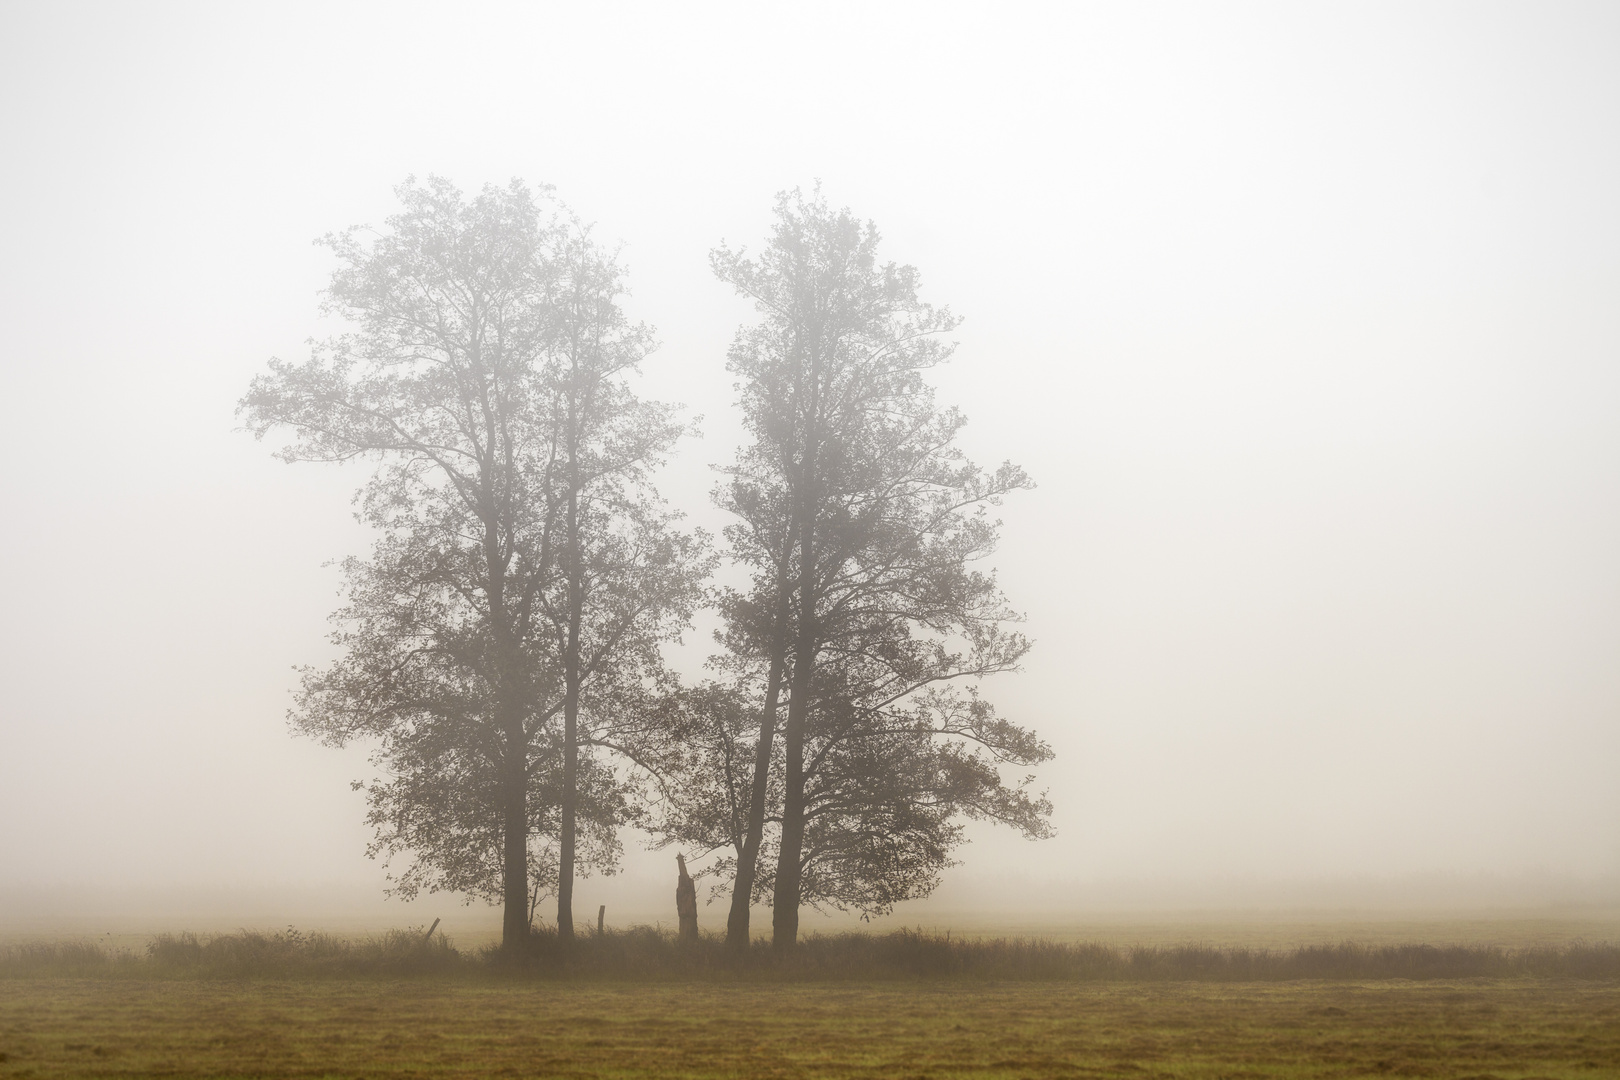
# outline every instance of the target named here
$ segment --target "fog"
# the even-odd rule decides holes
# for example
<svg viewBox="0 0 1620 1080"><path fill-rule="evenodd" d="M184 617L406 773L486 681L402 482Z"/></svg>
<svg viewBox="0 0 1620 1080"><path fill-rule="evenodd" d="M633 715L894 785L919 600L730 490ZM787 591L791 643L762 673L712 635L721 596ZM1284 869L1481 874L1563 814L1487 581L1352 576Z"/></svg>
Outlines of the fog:
<svg viewBox="0 0 1620 1080"><path fill-rule="evenodd" d="M392 188L408 175L550 184L629 265L632 313L659 331L640 389L705 417L660 483L695 524L723 526L707 492L740 439L723 353L750 309L708 273L712 246L760 244L777 190L814 184L881 228L884 256L920 267L925 297L966 317L939 392L971 417L963 445L978 462L1018 461L1040 485L1008 501L996 568L1036 647L1023 671L985 683L987 697L1052 742L1056 838L1036 843L977 827L937 898L896 914L1028 906L1090 908L1620 903L1620 10L1611 5L1097 6L737 6L88 5L11 3L0 10L0 296L4 305L0 496L0 930L51 918L281 921L345 916L372 925L499 916L443 897L387 902L351 780L373 775L362 748L334 752L287 732L295 665L326 663L340 558L370 544L349 507L362 467L284 466L237 426L234 405L269 358L303 359L332 260L313 237L395 212ZM628 839L625 876L581 883L578 904L673 921L673 858ZM711 619L671 656L699 675Z"/></svg>

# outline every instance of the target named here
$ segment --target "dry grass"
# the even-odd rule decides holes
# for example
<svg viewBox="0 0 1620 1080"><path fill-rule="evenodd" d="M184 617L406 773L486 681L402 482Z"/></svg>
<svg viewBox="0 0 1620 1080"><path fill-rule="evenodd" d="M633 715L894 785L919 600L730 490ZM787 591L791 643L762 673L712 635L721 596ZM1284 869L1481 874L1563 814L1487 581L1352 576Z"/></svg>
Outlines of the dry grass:
<svg viewBox="0 0 1620 1080"><path fill-rule="evenodd" d="M1328 1078L1366 1076L1599 1078L1620 1075L1620 993L1613 984L1514 980L1350 983L969 983L957 980L819 984L473 982L438 979L380 980L12 979L0 982L0 1076L40 1077L484 1077L497 1075L579 1077L1023 1077Z"/></svg>
<svg viewBox="0 0 1620 1080"><path fill-rule="evenodd" d="M159 935L140 952L69 943L0 946L0 1080L12 1077L483 1076L658 1077L1014 1077L1319 1078L1385 1075L1511 1080L1620 1077L1620 946L1590 945L1505 949L1486 946L1344 945L1275 950L1188 945L1133 948L1031 939L970 940L918 933L812 936L785 962L761 944L739 963L713 938L685 948L655 929L583 937L566 951L544 934L517 963L491 949L467 952L417 929L352 940L302 932Z"/></svg>

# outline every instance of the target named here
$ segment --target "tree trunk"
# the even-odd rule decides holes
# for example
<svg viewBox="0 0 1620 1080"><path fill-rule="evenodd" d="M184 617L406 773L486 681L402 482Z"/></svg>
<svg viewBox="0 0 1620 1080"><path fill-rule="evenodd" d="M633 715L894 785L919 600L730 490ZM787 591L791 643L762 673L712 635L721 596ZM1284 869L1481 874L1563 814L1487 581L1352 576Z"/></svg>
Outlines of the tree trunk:
<svg viewBox="0 0 1620 1080"><path fill-rule="evenodd" d="M524 728L519 655L513 639L503 594L507 567L499 543L499 528L492 501L486 489L482 497L486 586L491 626L499 666L497 682L497 718L505 745L502 782L503 854L503 919L502 948L511 951L523 946L529 935L531 913L527 858L528 821L527 810L527 744Z"/></svg>
<svg viewBox="0 0 1620 1080"><path fill-rule="evenodd" d="M679 929L678 940L683 945L695 944L699 937L695 883L688 873L683 855L677 854L678 880L676 894L678 922Z"/></svg>
<svg viewBox="0 0 1620 1080"><path fill-rule="evenodd" d="M501 732L505 742L504 776L502 780L502 824L505 836L502 849L501 920L501 949L515 949L528 939L530 908L528 904L528 740L523 735L523 709L511 671L503 670L501 683ZM502 662L508 670L515 660L505 634L498 631L496 649L501 649ZM493 591L491 609L504 615L498 591Z"/></svg>
<svg viewBox="0 0 1620 1080"><path fill-rule="evenodd" d="M815 465L813 446L807 438L807 448L803 458L799 520L799 553L798 618L794 636L794 654L788 714L784 732L785 767L782 832L773 900L773 948L788 949L796 944L800 898L801 862L804 827L804 743L810 705L816 651L815 610L816 603L814 530L816 505L812 481Z"/></svg>
<svg viewBox="0 0 1620 1080"><path fill-rule="evenodd" d="M574 933L572 906L576 850L577 789L577 747L579 686L577 676L577 665L573 665L576 672L568 677L564 709L563 788L561 802L557 926L560 939L571 939ZM570 639L577 649L577 632L571 628Z"/></svg>
<svg viewBox="0 0 1620 1080"><path fill-rule="evenodd" d="M527 870L527 843L528 825L526 807L527 775L521 713L517 713L516 724L507 723L505 733L507 751L504 807L503 896L503 922L502 945L506 951L516 950L527 940L529 932L529 884Z"/></svg>
<svg viewBox="0 0 1620 1080"><path fill-rule="evenodd" d="M744 843L739 853L727 926L727 946L734 951L746 950L750 939L750 908L757 871L757 861L762 840L769 774L784 667L784 629L788 614L786 581L780 583L783 600L780 604L764 705L762 711Z"/></svg>
<svg viewBox="0 0 1620 1080"><path fill-rule="evenodd" d="M577 466L575 459L577 448L570 439L570 480L567 514L568 586L568 622L564 661L565 693L564 709L563 784L560 813L560 839L557 923L559 938L567 942L574 937L572 905L576 855L578 721L581 683L580 640L583 606L582 561L579 538Z"/></svg>
<svg viewBox="0 0 1620 1080"><path fill-rule="evenodd" d="M800 645L796 652L787 720L784 731L784 745L786 761L781 838L773 899L773 949L787 949L796 944L800 898L800 878L804 823L804 779L803 767L804 735L809 703L809 685L814 656L813 643L806 647L808 636L801 613Z"/></svg>
<svg viewBox="0 0 1620 1080"><path fill-rule="evenodd" d="M795 495L798 557L798 617L793 633L794 650L789 707L784 733L785 766L782 832L773 899L773 949L787 950L796 944L800 898L804 820L804 785L803 757L817 647L816 630L817 609L815 531L819 502L820 382L822 375L819 325L807 333L808 342L801 345L809 359L807 385L801 423L798 471Z"/></svg>

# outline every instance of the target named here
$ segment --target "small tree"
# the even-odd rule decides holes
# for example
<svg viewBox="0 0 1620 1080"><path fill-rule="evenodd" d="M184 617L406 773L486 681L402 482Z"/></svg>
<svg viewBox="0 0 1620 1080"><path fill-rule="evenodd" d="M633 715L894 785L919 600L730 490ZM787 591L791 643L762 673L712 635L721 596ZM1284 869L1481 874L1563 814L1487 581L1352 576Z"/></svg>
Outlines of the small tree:
<svg viewBox="0 0 1620 1080"><path fill-rule="evenodd" d="M734 555L754 572L752 589L725 598L730 662L761 688L747 812L738 849L728 937L738 946L747 940L747 906L767 872L757 862L769 818L780 818L775 869L769 873L776 944L794 943L801 903L831 902L874 913L931 888L960 835L956 818L982 816L1009 823L1031 836L1046 836L1050 804L1027 791L1028 776L1010 787L1001 780L999 765L1031 766L1051 751L1028 731L1001 719L977 695L955 693L949 684L1015 668L1029 644L1002 625L1013 619L991 576L972 567L993 549L997 526L985 513L1007 493L1030 485L1021 470L1009 465L985 474L951 445L964 420L955 410L938 411L921 373L947 358L954 317L919 301L915 269L876 262L876 228L796 192L778 198L775 231L757 260L722 247L711 256L716 274L754 302L761 320L739 334L729 354L751 440L719 498L740 520L728 533ZM781 804L775 816L765 805L778 730L782 741Z"/></svg>

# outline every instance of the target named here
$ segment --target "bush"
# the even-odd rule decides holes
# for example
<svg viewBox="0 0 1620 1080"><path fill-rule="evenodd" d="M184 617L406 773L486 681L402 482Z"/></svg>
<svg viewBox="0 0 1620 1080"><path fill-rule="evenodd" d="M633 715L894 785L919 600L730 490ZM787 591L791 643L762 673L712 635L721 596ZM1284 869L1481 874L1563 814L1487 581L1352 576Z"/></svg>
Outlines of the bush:
<svg viewBox="0 0 1620 1080"><path fill-rule="evenodd" d="M479 958L488 968L532 975L646 979L872 980L910 978L1028 981L1241 981L1499 978L1512 977L1620 980L1620 945L1603 944L1509 950L1491 946L1437 947L1427 945L1365 946L1349 943L1281 951L1196 945L1120 948L1094 943L1070 943L1028 938L970 939L905 930L879 935L852 933L807 936L788 956L778 956L766 941L756 939L742 956L732 955L718 936L684 944L659 929L642 927L579 938L565 950L553 931L536 932L528 951L515 957L491 946Z"/></svg>
<svg viewBox="0 0 1620 1080"><path fill-rule="evenodd" d="M882 935L855 933L809 936L784 957L760 939L738 957L716 936L685 943L660 928L644 927L581 936L565 947L553 930L535 932L528 947L515 955L493 946L467 957L441 934L426 940L420 927L354 940L290 929L278 932L241 931L224 935L162 934L150 940L144 957L87 943L31 943L0 948L0 977L293 978L455 977L803 981L918 979L1115 982L1544 978L1620 981L1620 945L1606 943L1512 949L1487 946L1365 946L1352 943L1273 950L1193 945L1127 948L1026 938L970 939L904 930Z"/></svg>
<svg viewBox="0 0 1620 1080"><path fill-rule="evenodd" d="M425 941L422 929L389 930L381 936L349 940L319 932L307 933L291 927L272 933L244 930L231 934L201 936L191 933L159 934L148 942L144 959L124 950L110 952L93 943L27 944L0 948L0 977L41 975L74 976L136 975L146 977L238 978L258 977L287 978L318 976L397 976L447 972L461 964L461 955L442 934Z"/></svg>

